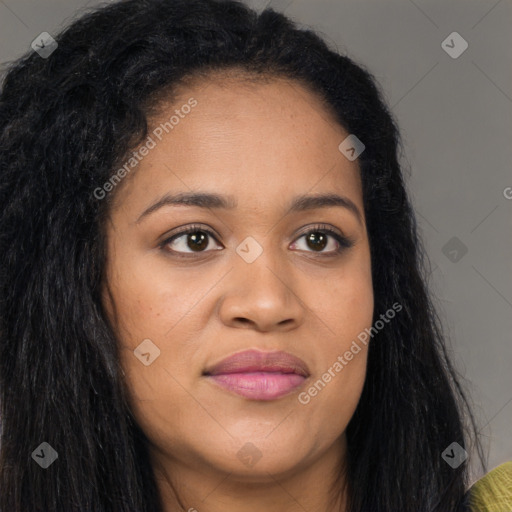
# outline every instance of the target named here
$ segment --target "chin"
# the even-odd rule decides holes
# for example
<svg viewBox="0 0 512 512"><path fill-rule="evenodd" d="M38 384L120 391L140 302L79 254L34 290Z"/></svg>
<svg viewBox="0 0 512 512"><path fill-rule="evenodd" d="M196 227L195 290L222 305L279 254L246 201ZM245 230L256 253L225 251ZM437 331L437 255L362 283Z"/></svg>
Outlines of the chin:
<svg viewBox="0 0 512 512"><path fill-rule="evenodd" d="M223 458L218 462L225 467L224 470L238 476L239 480L250 482L260 482L273 480L272 476L285 476L298 470L302 465L306 464L307 452L304 448L304 443L299 450L297 444L291 436L277 437L271 440L267 430L264 436L257 436L253 437L247 434L234 440L223 452Z"/></svg>
<svg viewBox="0 0 512 512"><path fill-rule="evenodd" d="M222 470L231 473L231 479L250 484L275 483L276 479L285 479L300 470L303 465L305 465L305 461L293 457L293 459L289 458L289 454L279 453L274 452L271 456L262 454L261 458L253 463L239 461L238 459L230 461L226 468Z"/></svg>

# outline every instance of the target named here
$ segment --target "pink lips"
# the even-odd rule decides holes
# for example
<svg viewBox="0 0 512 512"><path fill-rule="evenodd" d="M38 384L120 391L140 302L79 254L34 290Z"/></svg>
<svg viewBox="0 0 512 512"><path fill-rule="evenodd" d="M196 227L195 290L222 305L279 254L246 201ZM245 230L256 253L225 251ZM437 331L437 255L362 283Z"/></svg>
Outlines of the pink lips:
<svg viewBox="0 0 512 512"><path fill-rule="evenodd" d="M301 385L310 374L305 362L293 355L285 352L263 352L255 350L249 350L232 355L219 363L205 370L204 375L220 386L243 397L255 400L274 400L289 393Z"/></svg>

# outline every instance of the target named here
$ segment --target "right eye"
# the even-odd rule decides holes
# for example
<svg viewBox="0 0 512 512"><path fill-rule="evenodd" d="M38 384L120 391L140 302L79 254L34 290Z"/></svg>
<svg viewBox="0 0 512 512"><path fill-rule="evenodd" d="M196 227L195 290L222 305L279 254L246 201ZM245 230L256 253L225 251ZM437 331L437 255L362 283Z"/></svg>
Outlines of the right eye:
<svg viewBox="0 0 512 512"><path fill-rule="evenodd" d="M200 226L193 225L186 228L168 238L161 243L161 248L169 252L175 253L179 255L187 254L202 253L207 252L207 250L210 246L210 238L216 240L215 236L211 231Z"/></svg>

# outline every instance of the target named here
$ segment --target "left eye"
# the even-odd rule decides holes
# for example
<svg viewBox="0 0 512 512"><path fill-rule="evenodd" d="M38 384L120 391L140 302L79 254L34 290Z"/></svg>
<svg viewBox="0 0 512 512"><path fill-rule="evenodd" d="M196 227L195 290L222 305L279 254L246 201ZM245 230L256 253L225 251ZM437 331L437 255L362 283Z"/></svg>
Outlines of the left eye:
<svg viewBox="0 0 512 512"><path fill-rule="evenodd" d="M318 230L320 229L314 229L302 234L297 240L305 239L304 240L306 247L314 248L313 252L326 253L332 254L333 253L338 253L345 248L351 245L349 241L344 237L329 229ZM331 250L324 250L329 244L329 237L331 240ZM297 241L293 244L296 245Z"/></svg>
<svg viewBox="0 0 512 512"><path fill-rule="evenodd" d="M162 242L161 247L166 249L167 251L179 254L186 254L206 252L210 245L210 239L217 240L215 235L210 231L201 227L192 226L167 239ZM313 248L313 250L308 252L315 252L320 254L331 255L340 253L345 249L353 246L353 241L327 227L320 226L312 228L299 236L296 240L304 239L308 248ZM331 250L324 250L329 244L329 237L332 241L331 246ZM292 244L297 246L297 241ZM221 248L213 250L220 250Z"/></svg>

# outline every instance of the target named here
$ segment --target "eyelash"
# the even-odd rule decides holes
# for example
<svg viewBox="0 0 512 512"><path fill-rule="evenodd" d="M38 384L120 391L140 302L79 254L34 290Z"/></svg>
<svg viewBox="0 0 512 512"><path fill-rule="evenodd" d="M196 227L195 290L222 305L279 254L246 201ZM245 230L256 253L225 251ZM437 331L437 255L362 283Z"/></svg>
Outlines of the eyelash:
<svg viewBox="0 0 512 512"><path fill-rule="evenodd" d="M318 257L333 257L338 256L347 249L351 248L354 244L354 242L351 238L341 235L325 224L319 224L314 226L306 232L300 234L295 240L297 240L312 233L323 233L331 236L339 243L339 248L333 251L322 253L324 252L307 251L308 252L316 253ZM178 238L191 233L201 232L205 233L216 241L218 241L214 233L209 230L199 225L191 225L185 229L171 236L159 244L160 249L169 252L178 257L187 258L195 257L194 254L201 254L209 251L202 251L195 253L181 253L177 251L166 249L166 246Z"/></svg>

